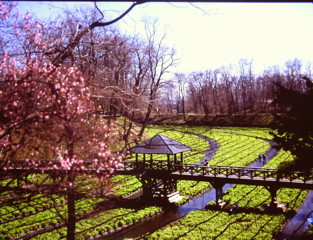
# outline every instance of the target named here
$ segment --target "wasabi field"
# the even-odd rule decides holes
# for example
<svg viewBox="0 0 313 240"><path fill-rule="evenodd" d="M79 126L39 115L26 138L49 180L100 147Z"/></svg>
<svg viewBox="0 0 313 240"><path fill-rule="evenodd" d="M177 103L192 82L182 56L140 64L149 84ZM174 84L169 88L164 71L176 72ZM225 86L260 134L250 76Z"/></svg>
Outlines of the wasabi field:
<svg viewBox="0 0 313 240"><path fill-rule="evenodd" d="M282 188L277 191L277 202L282 207L278 210L269 212L266 208L270 202L270 193L262 186L235 185L223 194L224 207L220 209L214 209L214 202L207 202L206 209L191 211L187 214L152 232L147 232L143 235L135 238L140 239L263 239L278 239L281 231L285 225L297 212L309 192L306 190ZM149 202L139 205L130 197L141 190L141 184L137 176L115 175L111 178L111 189L115 195L108 200L100 196L95 188L96 178L85 179L77 179L76 185L81 186L81 192L88 193L76 201L76 216L77 222L75 235L77 239L114 239L114 235L129 228L135 229L150 221L152 225L155 219L161 219L167 210L155 202ZM189 146L193 149L185 154L183 161L190 164L199 162L205 157L205 153L210 147L210 143L206 139L214 140L218 145L207 163L214 165L241 166L246 166L258 159L258 154L266 154L271 146L270 128L208 127L183 127L179 126L171 127L150 126L148 130L148 137L152 137L158 133ZM10 191L9 186L7 191L0 192L0 239L66 239L67 204L64 196L56 194L50 195ZM176 206L170 211L176 211L182 205L206 192L210 191L212 187L209 182L182 181L177 184L179 200L172 202ZM282 150L277 150L276 154L265 163L263 167L270 168L276 168L280 162L292 160L291 154ZM10 178L0 183L7 186L9 180L12 187L18 183ZM45 174L35 174L29 177L43 179ZM239 208L233 209L234 203ZM165 156L159 155L160 160ZM126 233L125 239L129 238Z"/></svg>

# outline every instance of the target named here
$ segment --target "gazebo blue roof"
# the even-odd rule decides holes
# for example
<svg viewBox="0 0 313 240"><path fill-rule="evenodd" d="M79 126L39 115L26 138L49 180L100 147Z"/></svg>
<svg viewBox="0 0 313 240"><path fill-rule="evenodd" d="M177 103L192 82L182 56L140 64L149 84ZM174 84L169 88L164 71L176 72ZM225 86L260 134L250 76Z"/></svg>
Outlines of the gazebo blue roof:
<svg viewBox="0 0 313 240"><path fill-rule="evenodd" d="M191 150L193 149L189 147L172 139L171 139L160 134L157 134L152 138L145 141L130 149L131 153L153 154L175 154L180 153Z"/></svg>

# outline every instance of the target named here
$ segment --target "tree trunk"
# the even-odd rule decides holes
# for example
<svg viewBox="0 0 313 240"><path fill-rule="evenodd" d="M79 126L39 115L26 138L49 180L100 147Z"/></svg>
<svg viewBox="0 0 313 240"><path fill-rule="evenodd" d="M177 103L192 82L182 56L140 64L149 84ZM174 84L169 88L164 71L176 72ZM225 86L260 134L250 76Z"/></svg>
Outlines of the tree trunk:
<svg viewBox="0 0 313 240"><path fill-rule="evenodd" d="M67 240L75 240L75 231L76 225L75 206L75 195L71 186L68 189L67 201L68 199L68 213L67 232Z"/></svg>
<svg viewBox="0 0 313 240"><path fill-rule="evenodd" d="M143 135L145 129L148 124L151 113L152 112L153 104L151 101L148 106L147 112L145 118L144 122L143 123L142 127L138 136L141 138Z"/></svg>
<svg viewBox="0 0 313 240"><path fill-rule="evenodd" d="M68 173L67 182L68 185L67 190L68 211L67 228L67 240L75 240L75 229L76 225L75 208L75 177L74 166L70 166L72 167ZM68 156L71 162L74 156L74 146L73 131L72 127L67 125L66 127L65 125L65 131L69 140L68 141L67 147L68 151Z"/></svg>
<svg viewBox="0 0 313 240"><path fill-rule="evenodd" d="M186 98L182 97L182 107L183 117L184 121L186 121L186 117L185 104L185 99Z"/></svg>

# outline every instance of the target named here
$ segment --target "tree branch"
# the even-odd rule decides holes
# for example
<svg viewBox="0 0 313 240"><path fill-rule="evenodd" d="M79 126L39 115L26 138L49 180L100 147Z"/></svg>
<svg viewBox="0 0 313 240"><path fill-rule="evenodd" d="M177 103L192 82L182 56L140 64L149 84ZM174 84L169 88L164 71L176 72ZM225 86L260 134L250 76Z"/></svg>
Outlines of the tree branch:
<svg viewBox="0 0 313 240"><path fill-rule="evenodd" d="M78 44L83 36L94 29L94 28L99 27L107 26L115 23L120 20L128 14L134 7L138 5L146 2L147 1L143 1L139 0L139 1L134 2L126 11L116 18L110 21L106 22L99 22L102 18L99 20L94 22L74 37L72 41L70 41L63 51L58 54L58 56L51 62L56 66L63 62L66 58L72 55L73 51L73 50ZM95 5L97 9L101 12L96 5Z"/></svg>

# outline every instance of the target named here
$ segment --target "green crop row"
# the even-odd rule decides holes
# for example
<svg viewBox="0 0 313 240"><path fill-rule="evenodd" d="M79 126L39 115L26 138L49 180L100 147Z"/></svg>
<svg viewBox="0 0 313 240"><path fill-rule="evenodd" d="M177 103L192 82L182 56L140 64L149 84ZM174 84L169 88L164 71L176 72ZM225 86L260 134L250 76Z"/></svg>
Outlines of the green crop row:
<svg viewBox="0 0 313 240"><path fill-rule="evenodd" d="M211 188L211 184L207 182L188 181L178 181L177 186L179 193L183 196L187 196L191 197L199 194L202 193L210 188Z"/></svg>
<svg viewBox="0 0 313 240"><path fill-rule="evenodd" d="M146 217L151 216L157 213L162 209L154 206L150 206L140 210L129 209L125 208L119 208L107 211L91 217L87 219L80 220L77 224L76 231L76 239L85 239L89 237L93 237L99 235L105 235L112 231L116 229L136 222ZM34 239L66 239L66 229L64 226L63 228L46 233L33 238Z"/></svg>
<svg viewBox="0 0 313 240"><path fill-rule="evenodd" d="M269 133L273 131L274 130L267 128L259 128L241 127L217 127L211 130L211 131L215 133L227 133L244 135L252 137L262 138L271 140L272 139L272 135Z"/></svg>
<svg viewBox="0 0 313 240"><path fill-rule="evenodd" d="M238 135L220 134L219 138L215 139L220 145L219 150L215 153L214 158L210 159L210 164L215 165L215 164L226 165L245 166L257 159L259 153L263 154L269 149L270 145L265 141L260 139L256 139L252 137ZM207 137L211 137L210 132L205 133ZM230 142L224 140L231 137L232 141ZM211 136L214 138L215 135Z"/></svg>
<svg viewBox="0 0 313 240"><path fill-rule="evenodd" d="M28 215L33 215L39 212L42 212L44 208L45 209L51 208L57 205L61 205L65 204L64 199L63 197L56 196L46 197L40 194L33 196L29 196L29 198L25 197L24 200L18 200L13 201L6 205L0 208L0 213L2 225L5 222L27 216Z"/></svg>
<svg viewBox="0 0 313 240"><path fill-rule="evenodd" d="M277 215L276 216L268 215L264 218L262 214L245 214L247 213L230 214L226 212L208 210L204 211L198 210L192 212L176 223L169 226L146 237L146 239L160 239L164 240L169 239L218 239L240 239L244 240L253 239L272 239L271 234L267 230L267 226L278 227L276 223L280 221L281 216Z"/></svg>
<svg viewBox="0 0 313 240"><path fill-rule="evenodd" d="M49 205L43 205L41 204L39 209L38 209L30 215L20 215L23 217L14 219L10 221L5 222L0 225L0 235L8 237L14 237L19 236L38 229L44 228L48 226L57 224L62 222L64 217L66 218L67 209L67 205L63 201L58 199L59 203L56 203L56 205L52 205L52 199ZM93 210L95 204L103 200L99 198L97 199L85 199L76 201L76 215L82 215ZM13 206L18 208L18 204L14 204Z"/></svg>
<svg viewBox="0 0 313 240"><path fill-rule="evenodd" d="M121 175L118 177L125 177L122 179L126 179L124 180L125 181L121 180L118 182L120 183L113 187L113 191L115 191L115 194L120 196L125 197L130 194L141 188L142 185L140 181L134 176L127 176Z"/></svg>

